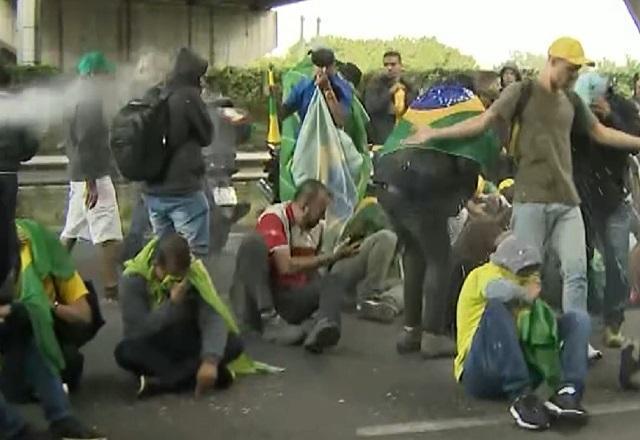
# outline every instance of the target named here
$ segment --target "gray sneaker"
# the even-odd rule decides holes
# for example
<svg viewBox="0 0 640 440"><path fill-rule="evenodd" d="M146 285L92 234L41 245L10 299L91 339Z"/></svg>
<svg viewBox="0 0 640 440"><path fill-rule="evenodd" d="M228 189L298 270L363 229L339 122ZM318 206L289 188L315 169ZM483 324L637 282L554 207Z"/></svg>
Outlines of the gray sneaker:
<svg viewBox="0 0 640 440"><path fill-rule="evenodd" d="M359 304L358 309L358 317L362 319L367 320L389 324L393 322L395 318L398 314L397 309L387 302L369 299L371 300L366 300Z"/></svg>
<svg viewBox="0 0 640 440"><path fill-rule="evenodd" d="M335 323L330 321L326 318L321 318L309 333L304 343L304 347L309 351L315 353L322 353L325 348L331 347L336 345L340 338L340 331L339 326Z"/></svg>
<svg viewBox="0 0 640 440"><path fill-rule="evenodd" d="M262 338L266 341L285 346L296 345L302 342L305 336L305 333L301 326L291 325L278 315L275 315L264 322L263 325Z"/></svg>
<svg viewBox="0 0 640 440"><path fill-rule="evenodd" d="M445 358L454 357L456 354L456 345L454 340L444 335L437 335L425 332L423 331L420 351L421 351L423 358L428 359Z"/></svg>

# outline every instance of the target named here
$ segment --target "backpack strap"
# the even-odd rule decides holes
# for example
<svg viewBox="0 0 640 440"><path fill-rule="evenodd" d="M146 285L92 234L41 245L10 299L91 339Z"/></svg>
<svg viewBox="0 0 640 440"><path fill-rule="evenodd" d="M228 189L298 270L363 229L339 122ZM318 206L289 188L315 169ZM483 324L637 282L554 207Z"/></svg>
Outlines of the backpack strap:
<svg viewBox="0 0 640 440"><path fill-rule="evenodd" d="M515 159L517 155L517 143L519 135L522 115L531 97L533 88L533 80L529 79L522 80L522 82L520 95L516 104L511 126L509 141L507 148L507 154Z"/></svg>

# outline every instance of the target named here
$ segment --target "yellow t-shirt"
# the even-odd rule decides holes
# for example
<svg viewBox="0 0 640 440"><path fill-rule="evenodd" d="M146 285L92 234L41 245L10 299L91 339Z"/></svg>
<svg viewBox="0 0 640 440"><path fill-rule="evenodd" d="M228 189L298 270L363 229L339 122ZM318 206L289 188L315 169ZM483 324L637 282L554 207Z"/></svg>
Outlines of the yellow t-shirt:
<svg viewBox="0 0 640 440"><path fill-rule="evenodd" d="M528 279L515 276L510 272L492 263L488 263L475 269L469 274L464 283L459 296L456 315L457 329L457 355L454 362L454 372L456 380L460 381L463 373L464 363L473 343L473 339L482 319L487 303L485 289L491 281L506 278L520 285L525 285Z"/></svg>
<svg viewBox="0 0 640 440"><path fill-rule="evenodd" d="M64 305L69 305L88 294L88 289L77 271L67 280L56 278L48 277L43 280L43 286L45 291L51 302L58 302ZM21 245L20 255L22 267L26 267L31 264L33 259L30 247L28 242L23 242Z"/></svg>

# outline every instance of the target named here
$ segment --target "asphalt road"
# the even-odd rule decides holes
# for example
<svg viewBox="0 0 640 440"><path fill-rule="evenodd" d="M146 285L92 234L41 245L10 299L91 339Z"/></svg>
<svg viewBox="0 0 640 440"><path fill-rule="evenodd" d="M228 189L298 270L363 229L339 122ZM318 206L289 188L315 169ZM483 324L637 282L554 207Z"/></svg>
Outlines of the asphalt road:
<svg viewBox="0 0 640 440"><path fill-rule="evenodd" d="M255 358L287 369L283 374L243 377L228 391L214 393L196 402L191 395L167 396L136 402L134 381L115 366L112 353L122 330L116 305L104 304L104 311L108 324L86 349L87 365L83 387L73 398L74 407L84 420L99 427L115 440L154 439L241 439L306 440L371 438L392 439L522 439L533 435L514 428L506 412L506 402L481 402L466 398L453 380L451 360L424 361L417 356L400 357L394 350L395 337L402 324L387 326L359 321L352 316L345 316L343 338L336 349L319 356L309 354L299 347L281 348L265 344L253 337L247 337L249 352ZM618 439L637 439L640 426L640 395L619 392L616 381L618 358L616 351L607 351L603 360L591 369L586 405L594 414L589 425L578 430L563 426L535 437L543 439L556 439L579 436L580 440L599 440L614 435ZM237 236L232 238L227 253L212 261L212 272L220 291L226 292L233 267L233 250L237 245ZM95 278L95 255L88 246L79 246L75 255L84 277ZM640 314L633 312L629 316L626 331L640 337ZM36 407L25 408L29 417L42 426L43 422Z"/></svg>

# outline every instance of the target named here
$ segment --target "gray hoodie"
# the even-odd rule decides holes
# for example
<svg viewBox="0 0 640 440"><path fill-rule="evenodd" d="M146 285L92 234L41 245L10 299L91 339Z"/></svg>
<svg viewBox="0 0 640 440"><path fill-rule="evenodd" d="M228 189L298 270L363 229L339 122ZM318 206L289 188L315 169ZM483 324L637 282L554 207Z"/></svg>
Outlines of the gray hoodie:
<svg viewBox="0 0 640 440"><path fill-rule="evenodd" d="M491 262L503 268L508 270L515 275L520 274L523 270L533 268L539 268L542 263L541 253L535 248L517 239L515 235L511 234L501 242L496 251L491 257ZM528 301L527 291L519 285L509 280L503 278L490 282L487 286L485 292L488 299L497 299L503 302L509 302L513 300L519 300Z"/></svg>

